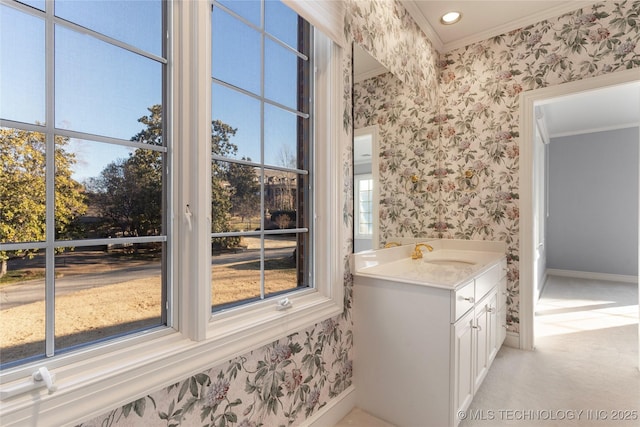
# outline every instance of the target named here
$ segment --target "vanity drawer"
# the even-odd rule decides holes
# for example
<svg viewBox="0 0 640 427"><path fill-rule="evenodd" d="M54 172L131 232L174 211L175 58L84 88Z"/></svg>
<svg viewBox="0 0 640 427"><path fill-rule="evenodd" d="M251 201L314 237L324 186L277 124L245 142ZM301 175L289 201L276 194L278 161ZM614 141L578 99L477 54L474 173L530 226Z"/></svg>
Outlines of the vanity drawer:
<svg viewBox="0 0 640 427"><path fill-rule="evenodd" d="M454 316L451 323L453 323L459 318L471 309L472 309L475 303L475 289L474 282L473 280L468 283L459 289L454 292L454 308L453 312Z"/></svg>
<svg viewBox="0 0 640 427"><path fill-rule="evenodd" d="M476 284L476 299L479 300L483 298L491 289L497 285L500 280L506 273L506 261L502 260L487 271L475 280Z"/></svg>

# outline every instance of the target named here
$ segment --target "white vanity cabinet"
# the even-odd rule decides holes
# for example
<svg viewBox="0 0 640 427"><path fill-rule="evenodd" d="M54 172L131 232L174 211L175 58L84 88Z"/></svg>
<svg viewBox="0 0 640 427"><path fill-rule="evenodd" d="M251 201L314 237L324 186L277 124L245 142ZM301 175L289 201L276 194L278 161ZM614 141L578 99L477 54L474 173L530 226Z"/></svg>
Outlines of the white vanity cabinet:
<svg viewBox="0 0 640 427"><path fill-rule="evenodd" d="M504 339L502 324L506 323L506 308L502 310L501 285L506 269L506 260L502 254L459 286L450 288L408 283L354 274L354 341L355 355L354 370L357 406L399 427L457 426L460 420L456 412L468 408Z"/></svg>

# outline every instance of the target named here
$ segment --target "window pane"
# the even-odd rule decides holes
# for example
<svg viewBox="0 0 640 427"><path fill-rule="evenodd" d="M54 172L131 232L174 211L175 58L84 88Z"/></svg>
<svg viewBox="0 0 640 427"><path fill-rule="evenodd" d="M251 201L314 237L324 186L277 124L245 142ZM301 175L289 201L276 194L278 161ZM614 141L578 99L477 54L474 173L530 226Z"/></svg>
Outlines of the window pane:
<svg viewBox="0 0 640 427"><path fill-rule="evenodd" d="M163 245L159 243L147 244L107 245L92 247L69 249L56 256L56 267L55 296L56 312L55 325L56 349L60 350L79 344L87 343L163 324L162 279L161 266Z"/></svg>
<svg viewBox="0 0 640 427"><path fill-rule="evenodd" d="M265 1L265 30L270 34L276 37L290 46L295 49L298 45L298 14L285 5L280 1Z"/></svg>
<svg viewBox="0 0 640 427"><path fill-rule="evenodd" d="M261 273L260 250L260 237L244 237L241 242L246 246L246 250L233 251L217 248L216 239L212 240L212 300L213 310L220 309L227 305L249 300L259 299L261 295ZM241 238L236 238L239 242Z"/></svg>
<svg viewBox="0 0 640 427"><path fill-rule="evenodd" d="M218 161L213 161L212 166L212 233L216 233L232 231L243 231L259 229L261 221L261 207L259 176L259 170L254 167L240 164ZM239 243L237 238L224 238L214 241L214 248L227 249L236 247Z"/></svg>
<svg viewBox="0 0 640 427"><path fill-rule="evenodd" d="M225 6L236 13L249 21L255 25L261 28L261 0L220 0L219 3Z"/></svg>
<svg viewBox="0 0 640 427"><path fill-rule="evenodd" d="M55 14L59 17L129 44L159 56L162 56L162 2L158 0L97 1L55 0Z"/></svg>
<svg viewBox="0 0 640 427"><path fill-rule="evenodd" d="M71 172L64 176L59 169L56 180L56 194L64 195L69 194L71 186L82 188L82 197L65 204L63 199L57 201L56 227L58 239L76 239L114 237L156 236L162 234L162 173L163 155L157 151L133 148L84 140L71 140L65 151L72 154L74 158L67 168ZM62 208L66 209L67 215L59 213ZM58 139L60 151L63 139Z"/></svg>
<svg viewBox="0 0 640 427"><path fill-rule="evenodd" d="M298 125L300 121L306 119L301 119L296 115L287 111L271 105L265 104L265 164L295 169L298 168Z"/></svg>
<svg viewBox="0 0 640 427"><path fill-rule="evenodd" d="M212 116L214 122L212 140L213 145L212 149L214 154L241 159L248 159L259 163L261 158L260 149L261 134L260 123L260 101L236 91L214 83L212 89ZM231 142L232 146L226 146L225 141Z"/></svg>
<svg viewBox="0 0 640 427"><path fill-rule="evenodd" d="M55 71L56 75L56 127L130 140L140 131L139 118L148 114L149 108L162 103L162 64L85 35L57 26L56 33Z"/></svg>
<svg viewBox="0 0 640 427"><path fill-rule="evenodd" d="M212 27L212 73L213 77L256 94L261 94L261 61L261 40L260 33L252 29L227 13L218 8L214 8Z"/></svg>
<svg viewBox="0 0 640 427"><path fill-rule="evenodd" d="M297 234L292 235L272 236L265 236L265 294L269 295L293 289L298 287L297 250Z"/></svg>
<svg viewBox="0 0 640 427"><path fill-rule="evenodd" d="M301 59L293 53L272 40L265 39L265 97L269 99L284 105L292 109L307 112L308 108L299 101L299 73L303 72L307 62Z"/></svg>
<svg viewBox="0 0 640 427"><path fill-rule="evenodd" d="M45 173L45 134L15 129L0 128L0 239L0 243L44 241L45 237L46 201Z"/></svg>
<svg viewBox="0 0 640 427"><path fill-rule="evenodd" d="M261 212L260 184L259 177L260 172L259 168L235 163L229 163L227 173L228 191L230 192L232 229L240 231L250 231L260 228Z"/></svg>
<svg viewBox="0 0 640 427"><path fill-rule="evenodd" d="M1 365L22 359L45 354L45 258L44 251L32 253L30 256L10 254L7 263L7 274L0 279L0 343Z"/></svg>
<svg viewBox="0 0 640 427"><path fill-rule="evenodd" d="M0 4L0 71L0 118L34 124L36 123L45 124L45 52L44 21Z"/></svg>
<svg viewBox="0 0 640 427"><path fill-rule="evenodd" d="M268 211L267 218L265 218L265 229L283 229L296 228L298 223L297 210L298 174L276 170L265 169L265 183L264 187L265 197L265 207Z"/></svg>

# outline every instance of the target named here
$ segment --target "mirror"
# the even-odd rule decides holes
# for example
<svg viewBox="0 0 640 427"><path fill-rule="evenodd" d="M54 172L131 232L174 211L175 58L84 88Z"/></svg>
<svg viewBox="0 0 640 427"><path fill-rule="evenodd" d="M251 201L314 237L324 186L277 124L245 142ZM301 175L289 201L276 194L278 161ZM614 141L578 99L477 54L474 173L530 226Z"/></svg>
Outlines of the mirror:
<svg viewBox="0 0 640 427"><path fill-rule="evenodd" d="M358 252L379 247L379 182L380 124L387 121L379 115L385 111L379 108L376 97L375 88L381 85L369 79L375 79L388 72L378 61L356 44L354 44L353 67L354 136L353 147L354 180L353 184L354 198L354 252Z"/></svg>
<svg viewBox="0 0 640 427"><path fill-rule="evenodd" d="M379 182L378 175L378 156L372 155L379 152L378 143L378 126L374 125L354 130L354 146L353 150L354 162L353 170L354 174L353 190L354 194L354 253L378 247L373 243L378 241L378 214L379 195L378 186Z"/></svg>

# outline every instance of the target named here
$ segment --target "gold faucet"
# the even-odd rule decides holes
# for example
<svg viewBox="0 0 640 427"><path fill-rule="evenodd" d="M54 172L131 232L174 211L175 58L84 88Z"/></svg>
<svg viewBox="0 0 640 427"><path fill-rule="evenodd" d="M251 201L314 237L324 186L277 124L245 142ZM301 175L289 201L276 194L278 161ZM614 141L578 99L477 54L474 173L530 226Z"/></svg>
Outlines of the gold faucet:
<svg viewBox="0 0 640 427"><path fill-rule="evenodd" d="M389 248L395 246L401 246L401 244L397 242L389 242L384 245L384 248Z"/></svg>
<svg viewBox="0 0 640 427"><path fill-rule="evenodd" d="M423 254L420 248L421 247L425 247L429 252L433 251L433 247L431 245L424 243L417 243L411 257L414 260L423 258Z"/></svg>

